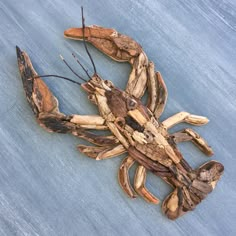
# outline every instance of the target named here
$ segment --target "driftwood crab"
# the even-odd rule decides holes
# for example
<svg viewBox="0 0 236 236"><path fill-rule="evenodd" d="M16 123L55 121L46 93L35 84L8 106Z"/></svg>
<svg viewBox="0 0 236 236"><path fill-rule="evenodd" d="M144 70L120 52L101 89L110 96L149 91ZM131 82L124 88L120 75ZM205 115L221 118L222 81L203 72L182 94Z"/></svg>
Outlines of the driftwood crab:
<svg viewBox="0 0 236 236"><path fill-rule="evenodd" d="M215 161L210 161L195 170L190 167L177 148L177 143L185 141L192 141L201 151L210 156L214 153L205 140L193 130L188 128L172 134L168 133L169 128L181 122L185 122L194 125L205 125L209 120L205 117L190 114L187 112L181 112L161 122L159 119L164 109L167 98L167 89L160 73L155 71L154 64L148 59L141 46L130 37L120 34L116 30L95 26L85 27L83 23L83 28L71 28L64 32L65 37L77 40L85 40L91 43L97 48L116 61L126 61L131 64L132 70L125 91L121 90L113 85L111 81L101 79L96 72L81 86L88 94L88 98L98 106L100 115L89 116L77 115L65 115L59 111L57 100L47 86L35 71L27 54L17 47L17 56L19 69L28 101L40 125L51 132L70 133L91 142L96 146L79 145L78 149L84 154L97 160L114 157L123 153L127 153L127 157L123 160L118 173L119 182L123 190L132 198L136 198L136 193L143 197L146 201L156 204L160 201L145 188L146 171L148 170L160 177L175 189L162 203L162 209L169 219L175 219L195 208L214 188L223 173L223 165ZM136 161L138 165L134 181L134 190L129 181L128 170ZM98 130L108 129L112 132L110 136L99 136L88 131L89 129ZM148 101L145 106L140 99L148 88Z"/></svg>

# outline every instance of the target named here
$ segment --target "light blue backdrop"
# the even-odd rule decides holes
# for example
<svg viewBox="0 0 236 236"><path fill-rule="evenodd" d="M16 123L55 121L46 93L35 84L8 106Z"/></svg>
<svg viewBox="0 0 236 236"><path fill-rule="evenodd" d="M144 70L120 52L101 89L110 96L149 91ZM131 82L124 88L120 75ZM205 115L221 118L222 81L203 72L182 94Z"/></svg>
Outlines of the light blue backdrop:
<svg viewBox="0 0 236 236"><path fill-rule="evenodd" d="M1 0L0 5L0 183L0 235L162 235L236 235L236 192L235 157L236 107L236 2L232 0L211 0L147 1L131 0L98 1L20 0ZM73 77L57 55L62 54L77 71L82 72L71 56L71 52L76 52L82 57L81 61L92 71L92 67L81 43L63 39L63 31L69 27L81 25L80 5L84 6L86 23L112 27L136 39L143 47L149 58L155 62L156 67L162 74L168 87L169 97L167 106L162 119L183 110L196 114L207 116L211 122L204 127L195 128L208 141L216 152L213 158L225 164L225 173L214 192L194 211L174 222L167 219L161 212L160 206L150 205L141 199L131 200L120 189L117 179L117 173L122 157L97 162L82 155L76 150L76 145L84 142L70 135L50 134L39 127L26 101L16 62L15 48L16 44L29 53L37 71L41 74L52 73ZM58 98L61 110L66 113L97 114L97 108L89 102L85 94L78 86L56 79L44 79ZM117 86L124 88L131 68L128 64L114 62L89 45L92 56L95 61L99 74L104 78L112 80ZM190 143L179 145L182 152L191 165L195 168L209 159ZM162 200L171 191L170 187L151 173L147 180L147 187ZM188 125L179 125L175 130L180 129Z"/></svg>

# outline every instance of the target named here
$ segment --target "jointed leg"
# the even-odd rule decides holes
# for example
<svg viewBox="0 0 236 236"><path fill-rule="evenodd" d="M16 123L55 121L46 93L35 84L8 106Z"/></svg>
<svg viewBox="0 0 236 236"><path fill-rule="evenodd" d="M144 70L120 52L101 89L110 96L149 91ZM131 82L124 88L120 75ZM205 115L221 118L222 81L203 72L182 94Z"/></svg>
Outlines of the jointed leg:
<svg viewBox="0 0 236 236"><path fill-rule="evenodd" d="M159 118L164 110L166 103L168 94L166 86L164 80L163 80L161 75L160 72L155 72L153 61L149 63L148 74L148 84L147 82L148 90L148 102L147 106L154 114L157 119Z"/></svg>
<svg viewBox="0 0 236 236"><path fill-rule="evenodd" d="M146 170L144 166L140 165L139 165L136 171L134 183L134 187L136 192L141 196L148 202L152 203L157 204L159 203L159 199L157 198L147 190L145 186L146 176Z"/></svg>
<svg viewBox="0 0 236 236"><path fill-rule="evenodd" d="M165 128L168 129L179 123L184 122L194 125L199 126L203 125L209 122L209 120L205 117L191 114L187 112L180 112L170 117L164 121L162 123Z"/></svg>
<svg viewBox="0 0 236 236"><path fill-rule="evenodd" d="M105 119L98 115L71 115L70 118L71 118L70 121L71 122L75 124L77 124L82 128L88 129L103 130L107 130L108 128L105 124Z"/></svg>
<svg viewBox="0 0 236 236"><path fill-rule="evenodd" d="M177 143L178 143L186 141L191 141L204 153L209 156L213 155L213 151L211 148L203 138L197 133L193 130L188 128L181 131L177 132L173 134L171 134L171 136L176 144Z"/></svg>
<svg viewBox="0 0 236 236"><path fill-rule="evenodd" d="M78 130L74 135L80 138L82 138L98 146L105 146L105 147L117 145L119 142L119 141L116 137L112 135L108 136L97 135L93 133L81 129L78 133Z"/></svg>
<svg viewBox="0 0 236 236"><path fill-rule="evenodd" d="M135 161L131 156L127 156L122 162L122 163L119 169L118 176L119 183L121 187L128 196L132 198L136 198L136 194L132 187L130 183L129 174L129 170L134 163Z"/></svg>
<svg viewBox="0 0 236 236"><path fill-rule="evenodd" d="M128 194L128 196L132 198L136 198L136 194L135 191L141 196L148 202L156 204L160 203L159 202L159 200L148 191L145 186L146 176L146 168L141 165L140 164L136 170L136 172L134 180L134 184L135 192L133 189L130 183L129 175L128 172L131 167L134 163L135 161L130 155L123 160L118 173L118 177L120 185L124 191L124 192Z"/></svg>
<svg viewBox="0 0 236 236"><path fill-rule="evenodd" d="M90 157L97 160L101 160L110 158L115 157L122 154L126 152L126 150L123 146L123 145L105 146L101 147L93 146L79 145L78 147L79 151L83 153L89 157Z"/></svg>

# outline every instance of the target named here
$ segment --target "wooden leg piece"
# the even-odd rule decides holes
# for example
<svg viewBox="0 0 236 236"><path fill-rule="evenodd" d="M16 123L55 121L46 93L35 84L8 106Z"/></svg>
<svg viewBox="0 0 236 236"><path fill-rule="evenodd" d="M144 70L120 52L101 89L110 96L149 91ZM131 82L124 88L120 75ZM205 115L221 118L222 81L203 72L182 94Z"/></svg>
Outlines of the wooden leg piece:
<svg viewBox="0 0 236 236"><path fill-rule="evenodd" d="M93 146L79 145L78 148L79 151L83 153L89 157L90 157L97 160L102 160L110 158L115 157L122 154L126 152L126 149L122 146L124 145L110 146L101 147Z"/></svg>
<svg viewBox="0 0 236 236"><path fill-rule="evenodd" d="M168 94L166 86L164 80L163 80L160 72L155 72L154 66L153 62L149 62L148 73L149 71L149 76L147 85L148 89L148 101L147 106L154 114L157 120L159 118L164 110L166 103Z"/></svg>
<svg viewBox="0 0 236 236"><path fill-rule="evenodd" d="M171 136L176 144L177 143L188 141L192 141L194 145L195 145L204 153L208 156L212 156L214 154L212 149L208 144L198 133L193 130L188 128L181 131L177 132L173 134L171 134Z"/></svg>
<svg viewBox="0 0 236 236"><path fill-rule="evenodd" d="M205 124L209 122L209 121L206 117L202 116L194 115L187 112L180 112L170 117L164 121L162 123L165 128L168 129L178 124L178 123L185 122L192 125L200 126Z"/></svg>
<svg viewBox="0 0 236 236"><path fill-rule="evenodd" d="M145 186L146 176L146 170L144 166L141 165L137 168L135 176L134 185L135 190L138 194L144 198L144 200L145 200L150 203L157 204L159 203L159 199L157 198L147 190Z"/></svg>
<svg viewBox="0 0 236 236"><path fill-rule="evenodd" d="M134 163L135 161L132 157L128 156L122 161L122 163L119 169L118 176L119 183L124 192L130 197L132 198L136 198L136 194L132 187L130 183L129 174L129 170Z"/></svg>

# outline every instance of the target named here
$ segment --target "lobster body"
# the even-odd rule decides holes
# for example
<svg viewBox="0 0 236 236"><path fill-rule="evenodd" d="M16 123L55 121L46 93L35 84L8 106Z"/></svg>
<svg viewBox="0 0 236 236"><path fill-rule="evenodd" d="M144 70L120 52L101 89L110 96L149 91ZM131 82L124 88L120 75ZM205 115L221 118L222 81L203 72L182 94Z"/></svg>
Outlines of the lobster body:
<svg viewBox="0 0 236 236"><path fill-rule="evenodd" d="M161 122L160 117L164 109L167 98L167 89L160 73L155 71L154 64L150 62L140 45L129 37L121 34L114 30L96 26L81 28L72 28L65 31L65 37L80 40L85 39L113 59L121 62L128 61L133 67L125 91L115 87L111 81L100 78L96 71L91 78L80 86L88 93L89 100L97 105L100 115L89 116L75 115L65 115L59 111L57 100L47 86L35 71L28 55L17 47L18 64L27 99L40 125L51 132L69 133L95 144L95 146L78 145L78 149L86 155L97 160L110 158L126 152L128 156L123 160L119 170L118 179L122 188L131 198L135 198L137 193L149 202L157 204L159 200L145 188L146 173L147 169L161 178L175 189L162 203L162 209L169 219L175 219L196 207L214 188L223 173L223 165L215 161L210 161L195 170L190 167L178 149L177 144L184 141L192 141L201 151L210 156L214 153L211 148L203 138L193 130L188 128L175 133L169 133L168 129L181 122L185 122L194 125L204 125L209 121L206 117L194 115L187 112L181 112ZM136 161L138 165L134 180L134 190L130 183L128 170ZM100 136L90 132L89 129L98 130L110 130L112 135ZM142 104L141 99L146 89L148 89L148 104Z"/></svg>

